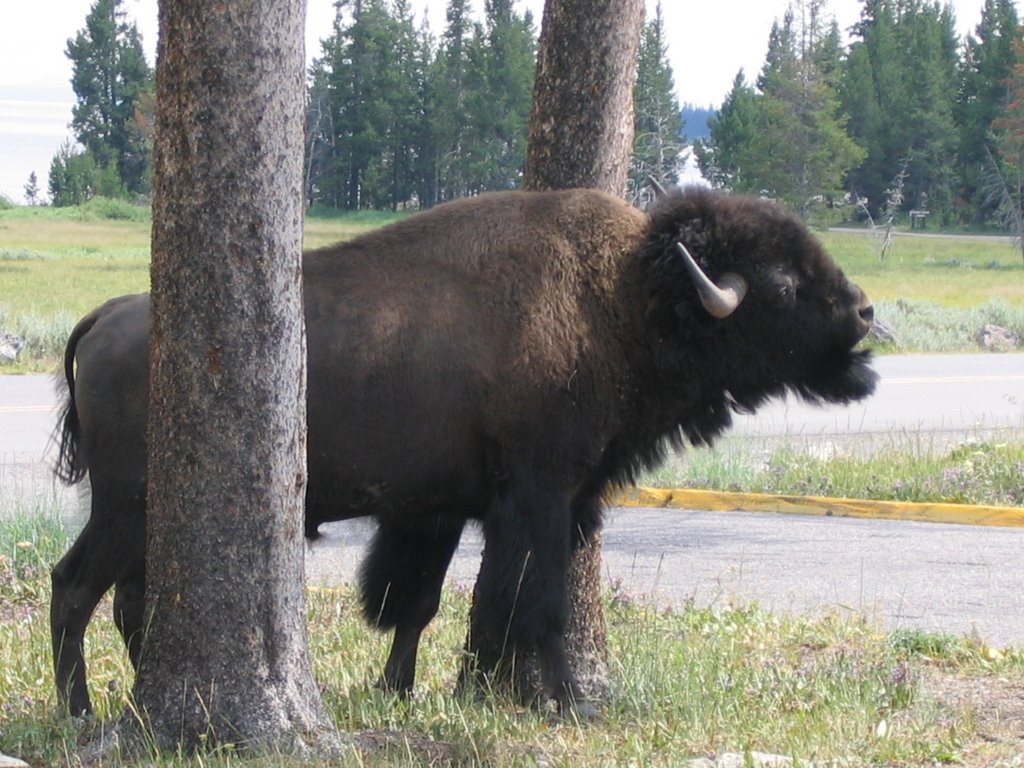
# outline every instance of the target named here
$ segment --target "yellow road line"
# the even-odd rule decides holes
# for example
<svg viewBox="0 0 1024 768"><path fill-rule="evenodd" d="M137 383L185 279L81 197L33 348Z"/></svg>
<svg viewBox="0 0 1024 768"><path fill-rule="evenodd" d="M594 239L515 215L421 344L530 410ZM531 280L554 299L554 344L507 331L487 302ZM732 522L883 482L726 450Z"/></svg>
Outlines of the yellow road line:
<svg viewBox="0 0 1024 768"><path fill-rule="evenodd" d="M989 375L969 375L925 377L906 377L882 378L880 383L897 385L914 384L978 383L987 382L1024 382L1024 374L993 374Z"/></svg>
<svg viewBox="0 0 1024 768"><path fill-rule="evenodd" d="M12 406L0 406L0 414L7 413L32 413L51 412L59 410L61 406L58 404L48 404L46 405L34 405Z"/></svg>
<svg viewBox="0 0 1024 768"><path fill-rule="evenodd" d="M936 503L917 503L820 497L706 491L691 489L665 489L638 487L623 490L609 499L610 504L624 506L690 509L713 511L753 511L826 516L929 522L1008 527L1024 527L1024 507L1010 507Z"/></svg>

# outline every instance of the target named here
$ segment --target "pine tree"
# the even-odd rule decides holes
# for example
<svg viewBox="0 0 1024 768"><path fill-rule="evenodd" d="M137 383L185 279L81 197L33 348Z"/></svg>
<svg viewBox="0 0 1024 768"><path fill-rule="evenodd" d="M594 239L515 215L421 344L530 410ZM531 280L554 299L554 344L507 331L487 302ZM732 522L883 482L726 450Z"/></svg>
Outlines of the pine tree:
<svg viewBox="0 0 1024 768"><path fill-rule="evenodd" d="M949 216L952 206L957 135L953 115L956 92L957 41L952 10L917 0L867 0L847 59L840 86L841 103L846 114L850 115L849 130L854 139L868 151L864 162L849 175L849 185L858 197L867 199L870 211L877 215L887 198L886 191L901 168L906 168L905 208L926 205L934 212Z"/></svg>
<svg viewBox="0 0 1024 768"><path fill-rule="evenodd" d="M334 170L337 157L336 133L334 127L334 111L331 97L328 41L320 41L326 55L314 60L309 69L308 90L306 117L306 134L304 176L304 191L307 206L322 205L332 208L341 208L341 200Z"/></svg>
<svg viewBox="0 0 1024 768"><path fill-rule="evenodd" d="M675 92L673 72L668 60L668 43L660 1L656 6L654 18L644 24L638 55L636 83L634 87L634 146L630 169L629 196L635 201L640 198L640 191L649 187L649 177L653 178L664 188L678 183L680 165L685 158L685 141L681 111Z"/></svg>
<svg viewBox="0 0 1024 768"><path fill-rule="evenodd" d="M30 206L40 205L38 179L36 174L33 170L29 176L28 180L24 187L24 191L26 202Z"/></svg>
<svg viewBox="0 0 1024 768"><path fill-rule="evenodd" d="M993 120L987 171L983 178L982 189L985 193L982 203L993 208L998 221L1009 229L1017 240L1024 259L1024 41L1018 37L1013 44L1014 63L1010 74L1003 83L1007 93L1006 102L1000 114Z"/></svg>
<svg viewBox="0 0 1024 768"><path fill-rule="evenodd" d="M958 41L953 13L948 5L944 8L924 3L917 12L906 47L909 67L906 75L910 99L909 124L918 126L913 138L906 192L908 206L912 209L928 209L946 221L952 217L955 188L955 166L958 137L954 118L958 77L957 68Z"/></svg>
<svg viewBox="0 0 1024 768"><path fill-rule="evenodd" d="M526 129L533 83L535 52L533 19L529 13L519 16L514 10L512 0L485 0L483 24L468 22L466 0L453 0L449 3L448 22L432 75L431 121L436 130L440 200L449 199L488 190L511 188L520 185L525 161Z"/></svg>
<svg viewBox="0 0 1024 768"><path fill-rule="evenodd" d="M699 169L706 180L715 188L743 192L752 188L748 180L748 156L758 128L761 96L746 80L741 69L734 79L732 87L718 112L708 120L709 136L708 140L695 142L694 149Z"/></svg>
<svg viewBox="0 0 1024 768"><path fill-rule="evenodd" d="M320 763L340 748L312 674L305 621L302 532L306 428L306 362L301 283L301 156L303 141L303 0L254 0L228 14L203 1L162 0L159 111L154 198L149 418L154 428L176 438L149 442L146 563L146 632L131 701L121 720L119 746L144 745L149 758L154 747L177 754L222 748L275 757L292 754L297 763ZM216 72L216 89L207 81Z"/></svg>
<svg viewBox="0 0 1024 768"><path fill-rule="evenodd" d="M779 199L808 217L813 204L828 203L841 195L845 173L858 164L864 155L846 132L846 119L836 98L834 83L840 60L839 34L835 22L825 22L825 0L796 0L770 32L765 64L757 82L760 93L755 95L738 76L720 116L711 125L712 142L699 148L698 159L716 184L730 187L733 191L768 195Z"/></svg>
<svg viewBox="0 0 1024 768"><path fill-rule="evenodd" d="M404 26L412 24L406 1L398 0L393 7L384 0L347 0L337 3L332 35L322 42L322 54L310 68L307 126L306 188L310 203L347 209L395 207L413 194L409 187L410 162L407 132L409 110L415 110L413 95L417 84L403 76L405 66L415 67L415 55Z"/></svg>
<svg viewBox="0 0 1024 768"><path fill-rule="evenodd" d="M1020 35L1020 21L1013 0L985 0L980 21L973 35L968 35L964 44L961 71L960 95L955 109L959 127L958 170L961 186L960 195L969 207L966 216L974 223L981 223L994 211L983 188L990 147L988 139L992 124L1007 103L1008 96L1007 83L1014 66L1013 43Z"/></svg>
<svg viewBox="0 0 1024 768"><path fill-rule="evenodd" d="M380 180L375 196L369 200L371 207L396 209L409 203L416 195L416 160L417 126L422 122L424 110L421 98L420 84L423 80L425 63L409 0L393 0L384 28L384 39L391 52L377 87L382 89L379 97L381 102L380 129L384 137L381 156L376 160Z"/></svg>
<svg viewBox="0 0 1024 768"><path fill-rule="evenodd" d="M153 90L153 74L144 57L141 36L135 24L126 22L122 7L125 0L95 0L87 17L85 28L67 42L66 54L71 61L73 69L72 84L77 100L72 112L72 127L78 140L92 156L97 167L114 167L125 191L129 193L148 193L149 185L150 150L145 130L140 129L139 122L145 120L140 113Z"/></svg>
<svg viewBox="0 0 1024 768"><path fill-rule="evenodd" d="M315 61L310 72L306 185L310 201L348 208L382 208L410 204L428 207L438 202L487 190L511 188L521 182L525 154L526 124L532 89L535 41L532 16L515 14L512 0L487 0L483 25L468 18L468 0L450 0L447 26L437 47L427 27L415 28L408 0L346 0L340 4L333 35L323 43L323 56Z"/></svg>
<svg viewBox="0 0 1024 768"><path fill-rule="evenodd" d="M527 129L535 70L535 35L532 16L528 11L523 17L514 12L514 0L485 0L485 34L484 69L486 76L482 92L475 98L479 106L477 131L486 148L483 171L478 178L483 188L492 190L513 188L521 184L525 161Z"/></svg>
<svg viewBox="0 0 1024 768"><path fill-rule="evenodd" d="M446 26L441 38L440 47L430 71L428 79L427 119L431 129L434 150L432 194L425 202L431 204L462 196L467 193L467 181L462 163L468 138L467 85L469 74L469 50L472 39L472 24L469 17L469 0L449 0L446 12Z"/></svg>
<svg viewBox="0 0 1024 768"><path fill-rule="evenodd" d="M48 186L51 203L54 207L63 207L83 204L96 195L115 197L121 193L123 187L115 165L111 164L101 167L97 164L94 156L87 150L83 150L68 139L61 146L52 159L49 171Z"/></svg>

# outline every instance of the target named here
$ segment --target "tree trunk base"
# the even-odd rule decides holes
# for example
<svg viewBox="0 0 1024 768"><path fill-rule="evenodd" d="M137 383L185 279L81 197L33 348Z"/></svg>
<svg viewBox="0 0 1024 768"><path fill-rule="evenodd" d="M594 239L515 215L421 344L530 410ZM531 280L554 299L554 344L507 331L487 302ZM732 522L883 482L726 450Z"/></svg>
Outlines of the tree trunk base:
<svg viewBox="0 0 1024 768"><path fill-rule="evenodd" d="M570 663L574 671L580 691L586 700L593 703L606 702L610 696L610 685L607 661L607 645L603 607L601 600L601 550L602 534L597 530L587 542L573 553L568 572L568 592L571 597L571 611L566 634L566 647Z"/></svg>
<svg viewBox="0 0 1024 768"><path fill-rule="evenodd" d="M270 723L276 721L279 726L247 737L241 733L230 739L216 734L212 723L207 732L189 739L183 733L181 738L164 742L149 725L143 725L136 710L131 706L112 729L101 729L100 734L81 749L77 754L83 765L101 765L116 762L136 762L154 758L161 753L200 753L228 749L248 757L261 757L287 755L305 761L334 761L360 750L361 746L356 740L341 736L328 719L312 728L298 725L303 719L288 719L289 712L262 713L259 717L248 713L239 719L247 723Z"/></svg>

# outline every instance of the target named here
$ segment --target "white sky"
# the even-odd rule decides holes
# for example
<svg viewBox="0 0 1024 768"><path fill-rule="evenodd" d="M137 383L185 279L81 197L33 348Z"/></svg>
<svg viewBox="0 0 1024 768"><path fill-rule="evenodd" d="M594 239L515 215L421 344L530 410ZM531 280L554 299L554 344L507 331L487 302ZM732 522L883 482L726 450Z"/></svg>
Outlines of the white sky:
<svg viewBox="0 0 1024 768"><path fill-rule="evenodd" d="M70 132L67 127L74 98L70 85L71 65L64 53L67 40L80 30L94 0L0 0L0 193L19 201L30 172L35 171L44 194L51 159ZM739 68L743 68L749 81L756 76L764 60L771 24L784 14L790 0L661 0L670 42L669 52L680 102L719 106ZM319 40L330 33L334 13L333 0L307 0L307 55L319 55ZM126 0L125 7L140 29L152 65L157 34L157 0ZM979 20L984 0L953 0L960 35L973 30ZM435 35L443 31L446 0L413 0L412 6L419 20L426 12ZM862 3L857 0L830 0L829 8L844 31L858 20ZM517 0L519 10L532 9L538 29L544 0ZM483 0L473 0L480 19ZM655 0L647 0L648 14L653 14ZM1016 0L1019 12L1024 0Z"/></svg>

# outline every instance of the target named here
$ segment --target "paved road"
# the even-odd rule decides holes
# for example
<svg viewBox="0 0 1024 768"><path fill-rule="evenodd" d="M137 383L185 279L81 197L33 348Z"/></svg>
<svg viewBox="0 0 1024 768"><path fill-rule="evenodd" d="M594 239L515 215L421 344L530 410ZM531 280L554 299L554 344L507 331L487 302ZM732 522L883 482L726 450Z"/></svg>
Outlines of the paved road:
<svg viewBox="0 0 1024 768"><path fill-rule="evenodd" d="M1024 543L1024 531L1016 529L754 513L723 513L649 509L614 509L607 518L602 553L604 581L636 599L663 605L744 605L752 601L773 612L812 615L831 612L866 617L890 629L907 628L976 636L993 647L1024 646L1024 570L1020 566ZM370 526L362 520L324 526L325 539L308 550L307 573L311 584L328 585L352 582ZM479 566L481 540L476 530L468 530L448 576L452 582L470 588Z"/></svg>
<svg viewBox="0 0 1024 768"><path fill-rule="evenodd" d="M876 394L867 400L847 406L811 407L792 398L768 404L753 415L737 418L734 433L749 436L780 436L818 439L847 438L853 435L879 437L901 434L926 435L934 439L957 440L1024 428L1024 353L1008 354L912 355L879 357L874 365L882 377Z"/></svg>
<svg viewBox="0 0 1024 768"><path fill-rule="evenodd" d="M701 605L754 601L775 611L811 612L836 610L869 615L889 627L913 627L959 633L975 632L992 646L1024 645L1024 570L1018 566L1024 547L1024 531L946 525L785 516L768 514L686 512L663 510L612 510L609 516L603 553L607 579L638 598L679 605L691 599ZM885 357L877 362L883 380L875 398L846 409L811 409L798 402L779 403L737 421L736 434L772 439L847 440L851 433L883 440L897 434L918 435L923 439L952 440L1024 430L1024 354L996 355ZM47 442L56 418L56 398L49 377L0 377L0 513L29 499L56 495L72 520L80 506L74 493L54 486L48 476ZM310 551L308 570L312 583L335 583L351 580L370 527L363 521L326 526L326 539ZM453 580L471 585L479 563L479 540L468 533L451 572Z"/></svg>

